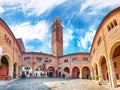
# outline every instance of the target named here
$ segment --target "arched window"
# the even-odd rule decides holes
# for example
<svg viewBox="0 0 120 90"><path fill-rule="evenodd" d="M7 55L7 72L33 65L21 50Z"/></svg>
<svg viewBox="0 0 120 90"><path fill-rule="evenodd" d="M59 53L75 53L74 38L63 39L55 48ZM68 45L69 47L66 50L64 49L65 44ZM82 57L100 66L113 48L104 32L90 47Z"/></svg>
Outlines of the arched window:
<svg viewBox="0 0 120 90"><path fill-rule="evenodd" d="M118 21L114 20L114 26L117 26L117 22Z"/></svg>
<svg viewBox="0 0 120 90"><path fill-rule="evenodd" d="M114 26L112 22L110 24L112 29Z"/></svg>
<svg viewBox="0 0 120 90"><path fill-rule="evenodd" d="M109 25L107 27L109 32L111 29Z"/></svg>

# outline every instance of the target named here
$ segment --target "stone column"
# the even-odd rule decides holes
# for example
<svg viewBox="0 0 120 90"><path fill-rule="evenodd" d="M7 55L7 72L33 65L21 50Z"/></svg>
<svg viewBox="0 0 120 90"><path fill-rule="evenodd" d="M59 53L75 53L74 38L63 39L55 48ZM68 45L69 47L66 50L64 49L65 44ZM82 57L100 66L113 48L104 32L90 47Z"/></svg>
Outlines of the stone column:
<svg viewBox="0 0 120 90"><path fill-rule="evenodd" d="M16 78L18 78L18 70L19 72L18 68L19 69L17 64L16 69Z"/></svg>
<svg viewBox="0 0 120 90"><path fill-rule="evenodd" d="M13 65L11 63L9 66L9 70L8 68L9 72L8 76L11 76L12 80L13 78Z"/></svg>
<svg viewBox="0 0 120 90"><path fill-rule="evenodd" d="M81 80L82 78L82 70L78 71L80 72L79 77Z"/></svg>
<svg viewBox="0 0 120 90"><path fill-rule="evenodd" d="M94 68L94 74L93 72L94 76L93 78L96 80L96 68Z"/></svg>
<svg viewBox="0 0 120 90"><path fill-rule="evenodd" d="M113 64L113 61L112 60L108 60L109 67L110 73L110 79L111 87L115 87L113 88L117 87L117 84L115 72Z"/></svg>
<svg viewBox="0 0 120 90"><path fill-rule="evenodd" d="M111 82L110 71L109 65L109 61L107 59L106 63L108 76L108 81L110 86L111 86Z"/></svg>
<svg viewBox="0 0 120 90"><path fill-rule="evenodd" d="M91 71L90 69L90 75L92 80L94 77L94 73L93 68Z"/></svg>
<svg viewBox="0 0 120 90"><path fill-rule="evenodd" d="M98 75L101 76L99 79L99 81L102 81L102 73L101 67L102 66L98 65Z"/></svg>
<svg viewBox="0 0 120 90"><path fill-rule="evenodd" d="M68 77L72 78L72 70L70 70L70 76Z"/></svg>

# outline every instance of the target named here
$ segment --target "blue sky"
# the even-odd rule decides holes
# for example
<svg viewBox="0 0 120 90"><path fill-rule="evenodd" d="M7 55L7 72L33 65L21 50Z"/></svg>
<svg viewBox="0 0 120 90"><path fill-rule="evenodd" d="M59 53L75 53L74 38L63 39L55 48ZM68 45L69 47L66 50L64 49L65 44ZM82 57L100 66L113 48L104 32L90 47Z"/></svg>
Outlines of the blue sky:
<svg viewBox="0 0 120 90"><path fill-rule="evenodd" d="M52 21L54 17L58 17L61 18L63 26L64 26L63 34L64 48L64 54L74 53L79 52L89 52L95 33L100 23L107 14L114 9L120 6L120 0L46 0L0 0L0 16L7 24L10 28L14 34L16 38L22 38L25 45L26 51L32 51L39 52L41 51L45 53L51 53L51 29Z"/></svg>

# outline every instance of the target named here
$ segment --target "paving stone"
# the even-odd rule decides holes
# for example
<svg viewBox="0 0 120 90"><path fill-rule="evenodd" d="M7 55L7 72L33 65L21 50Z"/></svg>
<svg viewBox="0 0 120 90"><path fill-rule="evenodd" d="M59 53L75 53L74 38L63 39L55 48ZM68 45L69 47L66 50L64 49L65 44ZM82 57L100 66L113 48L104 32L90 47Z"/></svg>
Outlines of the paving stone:
<svg viewBox="0 0 120 90"><path fill-rule="evenodd" d="M94 82L89 80L74 79L60 78L28 78L24 79L20 79L6 85L0 87L0 90L110 90L106 88L105 87L99 86Z"/></svg>

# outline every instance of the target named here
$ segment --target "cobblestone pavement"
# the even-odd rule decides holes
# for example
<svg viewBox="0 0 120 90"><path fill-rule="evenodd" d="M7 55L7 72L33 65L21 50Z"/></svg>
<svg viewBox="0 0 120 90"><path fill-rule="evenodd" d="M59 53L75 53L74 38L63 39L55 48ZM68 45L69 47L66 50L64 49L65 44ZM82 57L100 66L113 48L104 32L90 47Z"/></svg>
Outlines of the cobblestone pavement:
<svg viewBox="0 0 120 90"><path fill-rule="evenodd" d="M102 86L100 86L94 82L90 80L75 79L73 79L69 80L59 81L45 82L44 84L49 87L53 90L111 90Z"/></svg>
<svg viewBox="0 0 120 90"><path fill-rule="evenodd" d="M7 85L2 86L1 85L0 90L110 90L106 88L98 85L94 82L89 80L73 79L57 78L28 78L24 79L19 79Z"/></svg>

